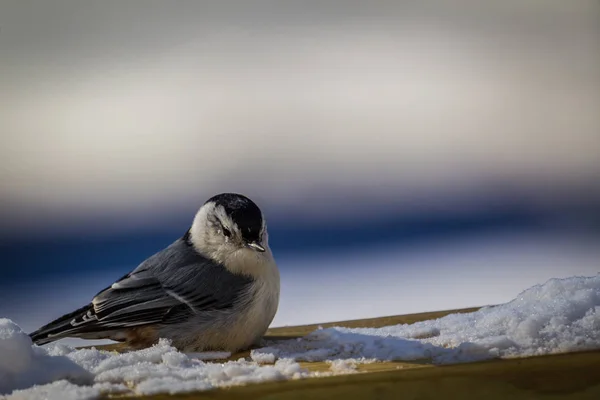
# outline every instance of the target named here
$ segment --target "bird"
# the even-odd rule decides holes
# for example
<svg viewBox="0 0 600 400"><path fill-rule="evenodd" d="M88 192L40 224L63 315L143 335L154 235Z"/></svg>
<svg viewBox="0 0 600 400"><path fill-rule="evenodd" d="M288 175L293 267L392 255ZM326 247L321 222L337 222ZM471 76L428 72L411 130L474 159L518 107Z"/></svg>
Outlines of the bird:
<svg viewBox="0 0 600 400"><path fill-rule="evenodd" d="M129 349L140 349L152 346L162 339L170 340L172 346L183 352L222 351L235 352L245 350L259 343L277 312L280 293L280 277L278 268L269 245L266 220L260 208L246 196L235 193L221 193L210 198L198 209L188 230L169 245L140 263L137 267L94 296L90 303L47 324L29 335L33 343L40 346L63 338L106 339L125 343Z"/></svg>

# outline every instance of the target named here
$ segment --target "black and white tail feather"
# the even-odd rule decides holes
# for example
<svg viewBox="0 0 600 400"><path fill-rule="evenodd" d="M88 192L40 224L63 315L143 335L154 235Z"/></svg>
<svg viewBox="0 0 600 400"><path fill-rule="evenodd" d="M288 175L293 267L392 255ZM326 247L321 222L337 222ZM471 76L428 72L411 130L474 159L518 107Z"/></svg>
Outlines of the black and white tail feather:
<svg viewBox="0 0 600 400"><path fill-rule="evenodd" d="M31 339L35 344L42 345L53 341L68 335L68 332L74 329L76 320L84 315L86 315L92 311L93 307L89 304L81 308L65 315L50 323L40 328L36 331L30 334Z"/></svg>

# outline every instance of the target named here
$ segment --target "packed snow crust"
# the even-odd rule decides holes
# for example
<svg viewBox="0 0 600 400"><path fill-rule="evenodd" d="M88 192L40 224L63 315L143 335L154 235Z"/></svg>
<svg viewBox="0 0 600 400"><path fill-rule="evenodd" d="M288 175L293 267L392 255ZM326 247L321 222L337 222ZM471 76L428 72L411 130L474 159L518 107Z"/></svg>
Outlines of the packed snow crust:
<svg viewBox="0 0 600 400"><path fill-rule="evenodd" d="M210 362L228 357L229 353L202 353L186 354L179 352L165 339L151 348L122 354L94 349L76 349L60 344L39 347L32 344L28 336L14 322L0 318L0 399L94 399L107 394L148 394L190 392L250 383L330 375L356 373L358 364L382 361L423 359L439 364L469 362L498 357L518 357L595 349L600 348L600 276L578 277L552 280L524 291L509 303L484 308L472 313L454 314L435 320L377 328L347 328L337 327L317 330L302 338L266 343L267 347L253 350L249 360ZM326 361L330 366L330 372L309 372L299 366L298 361Z"/></svg>

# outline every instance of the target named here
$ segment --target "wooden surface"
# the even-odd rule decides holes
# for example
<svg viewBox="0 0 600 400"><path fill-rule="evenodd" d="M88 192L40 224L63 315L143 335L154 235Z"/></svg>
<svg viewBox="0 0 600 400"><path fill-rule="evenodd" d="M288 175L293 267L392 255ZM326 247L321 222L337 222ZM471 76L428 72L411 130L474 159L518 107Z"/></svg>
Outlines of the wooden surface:
<svg viewBox="0 0 600 400"><path fill-rule="evenodd" d="M336 398L349 399L479 399L491 400L500 399L600 399L600 351L593 351L549 356L438 366L425 362L386 362L359 365L358 370L365 373L279 382L264 383L188 394L145 396L143 400L216 399L331 399ZM433 312L301 326L273 328L267 332L267 339L287 339L306 335L319 327L341 326L352 327L378 327L438 318L450 313L475 311L479 308ZM322 362L309 363L299 363L310 371L324 371L329 369L329 365ZM109 350L128 351L122 345L95 346ZM231 360L249 355L249 351L232 355Z"/></svg>
<svg viewBox="0 0 600 400"><path fill-rule="evenodd" d="M280 382L258 384L196 393L176 395L160 395L144 397L144 400L180 400L221 399L260 400L341 399L349 400L392 399L412 400L435 399L451 400L456 399L480 399L485 400L508 399L512 400L529 399L551 399L600 400L600 351L560 355L508 360L496 360L488 362L398 370Z"/></svg>

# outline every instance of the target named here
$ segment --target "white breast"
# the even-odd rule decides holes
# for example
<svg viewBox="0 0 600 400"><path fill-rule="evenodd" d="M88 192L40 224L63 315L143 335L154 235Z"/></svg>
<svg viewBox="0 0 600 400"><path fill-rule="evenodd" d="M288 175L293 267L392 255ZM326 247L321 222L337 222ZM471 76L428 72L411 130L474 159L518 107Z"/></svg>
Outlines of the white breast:
<svg viewBox="0 0 600 400"><path fill-rule="evenodd" d="M280 277L279 272L274 260L270 256L270 262L261 264L262 270L260 274L255 275L255 281L250 288L248 292L247 305L237 318L233 318L232 324L229 331L228 340L231 344L237 344L233 347L245 348L259 341L266 331L273 319L277 311L278 307L280 291Z"/></svg>
<svg viewBox="0 0 600 400"><path fill-rule="evenodd" d="M172 337L173 345L185 351L224 350L233 352L247 348L260 340L273 320L278 308L280 289L280 277L278 269L270 251L263 253L255 253L261 255L260 260L254 258L257 262L253 265L249 264L252 260L246 259L244 270L251 270L254 281L249 288L242 301L231 310L216 312L209 315L205 314L180 325L175 329L170 327L163 331L165 337Z"/></svg>
<svg viewBox="0 0 600 400"><path fill-rule="evenodd" d="M278 307L280 290L280 277L278 269L274 262L263 275L262 279L257 279L253 284L250 290L250 304L246 313L244 325L248 327L254 326L256 331L266 330L272 321L276 313Z"/></svg>

